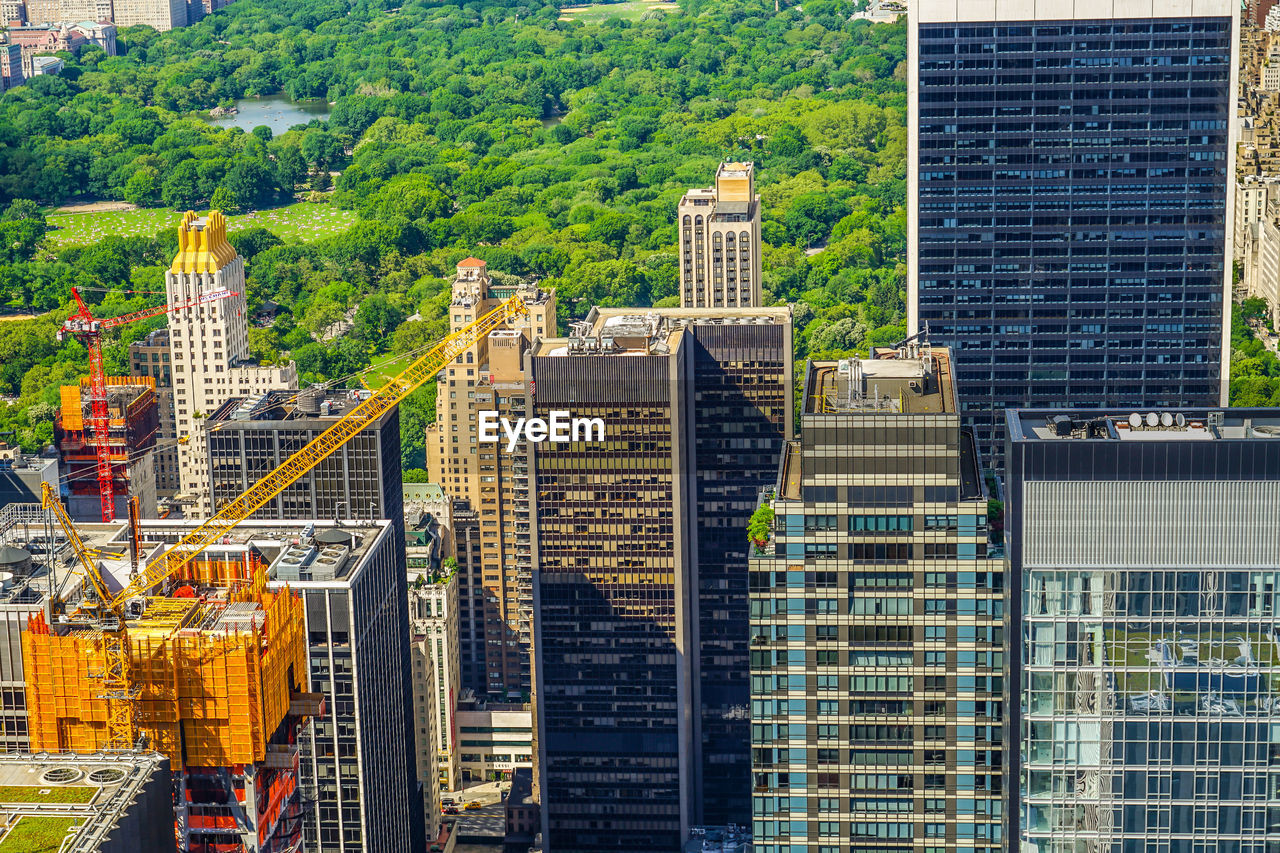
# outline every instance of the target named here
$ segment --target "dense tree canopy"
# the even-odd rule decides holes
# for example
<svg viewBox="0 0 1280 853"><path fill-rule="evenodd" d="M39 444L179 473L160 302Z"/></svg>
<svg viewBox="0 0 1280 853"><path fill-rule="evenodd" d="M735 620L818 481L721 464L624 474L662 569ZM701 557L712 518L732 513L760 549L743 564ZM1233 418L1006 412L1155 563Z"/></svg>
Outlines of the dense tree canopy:
<svg viewBox="0 0 1280 853"><path fill-rule="evenodd" d="M718 161L731 158L755 161L765 217L765 286L768 302L796 302L801 355L813 337L824 354L846 353L901 332L905 234L905 26L851 21L852 1L816 0L777 13L765 0L681 0L679 11L591 23L560 21L557 6L523 2L447 5L361 0L240 0L197 25L161 34L144 27L122 30L123 56L83 55L61 78L39 78L0 97L0 204L13 201L1 230L0 297L13 307L42 311L65 306L71 285L117 291L158 289L168 234L149 241L113 239L56 255L40 248L44 225L24 198L51 205L85 196L182 209L218 206L232 213L272 204L296 192L332 188L331 203L356 210L361 221L346 235L295 246L250 231L236 240L249 264L251 304L270 299L291 308L268 329L254 330L252 344L264 358L294 357L307 380L346 376L382 353L406 352L440 336L447 328L448 279L457 260L474 253L496 271L556 287L565 322L596 305L671 304L677 291L675 204L686 188L710 184ZM209 125L201 112L246 97L280 92L331 101L330 117L279 135ZM20 395L20 375L36 364L76 365L76 345L44 341L44 351L6 361L7 393ZM416 454L434 402L424 395L407 408L408 454ZM156 295L107 294L102 305L121 312ZM325 332L348 317L349 333L329 340Z"/></svg>

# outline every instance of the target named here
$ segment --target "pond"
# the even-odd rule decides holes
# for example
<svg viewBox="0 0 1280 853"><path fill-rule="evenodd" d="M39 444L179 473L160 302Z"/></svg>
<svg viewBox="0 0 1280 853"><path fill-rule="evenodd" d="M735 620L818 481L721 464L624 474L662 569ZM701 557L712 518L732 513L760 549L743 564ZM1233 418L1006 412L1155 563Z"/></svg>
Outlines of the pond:
<svg viewBox="0 0 1280 853"><path fill-rule="evenodd" d="M237 113L207 120L211 124L223 126L237 126L250 133L255 126L267 125L275 137L280 135L296 124L308 124L314 117L323 120L328 118L330 110L329 104L324 101L292 102L284 92L269 96L241 100L236 102Z"/></svg>

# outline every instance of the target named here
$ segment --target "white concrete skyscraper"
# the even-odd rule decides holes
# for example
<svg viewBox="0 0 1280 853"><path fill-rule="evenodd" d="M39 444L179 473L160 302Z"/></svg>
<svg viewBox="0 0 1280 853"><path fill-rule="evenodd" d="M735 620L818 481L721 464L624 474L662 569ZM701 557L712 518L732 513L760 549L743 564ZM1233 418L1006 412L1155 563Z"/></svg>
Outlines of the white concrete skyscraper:
<svg viewBox="0 0 1280 853"><path fill-rule="evenodd" d="M171 310L169 324L176 436L189 439L179 447L180 494L194 503L193 515L204 516L211 512L208 454L202 428L203 420L229 399L262 393L271 389L297 389L295 365L263 366L252 359L249 350L244 261L227 240L225 219L219 211L211 211L206 218L187 211L178 229L179 251L166 274L166 300ZM172 309L222 289L232 295L192 307Z"/></svg>

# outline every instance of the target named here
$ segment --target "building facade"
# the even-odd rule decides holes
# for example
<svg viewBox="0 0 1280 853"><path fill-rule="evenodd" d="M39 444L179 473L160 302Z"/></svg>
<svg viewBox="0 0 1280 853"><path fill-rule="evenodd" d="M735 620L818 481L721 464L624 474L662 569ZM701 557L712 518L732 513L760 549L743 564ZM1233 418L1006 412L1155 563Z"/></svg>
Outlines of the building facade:
<svg viewBox="0 0 1280 853"><path fill-rule="evenodd" d="M159 428L159 404L151 378L105 377L108 414L108 440L114 500L113 518L129 518L129 497L139 498L140 517L155 518L157 510L154 450ZM90 378L84 377L78 385L61 387L61 405L55 420L55 441L58 451L63 484L60 488L69 515L77 521L103 521L103 509L97 471L98 459L97 442L91 428Z"/></svg>
<svg viewBox="0 0 1280 853"><path fill-rule="evenodd" d="M869 358L809 364L805 381L800 438L782 453L776 484L762 499L771 514L771 531L757 538L750 563L753 810L753 849L765 853L1002 851L1002 561L989 550L985 500L972 435L960 426L949 351L911 344L901 349L880 348Z"/></svg>
<svg viewBox="0 0 1280 853"><path fill-rule="evenodd" d="M505 416L523 405L525 382L522 359L530 341L556 333L556 294L533 287L503 284L490 277L485 261L470 257L458 263L449 311L451 332L461 330L520 290L530 311L514 328L494 331L467 350L438 376L437 421L426 434L427 468L431 481L440 484L451 497L466 500L478 516L479 561L471 564L460 588L465 611L463 686L497 701L527 701L530 689L529 654L532 616L528 477L523 445L508 452L505 443L480 445L478 437L478 412L496 409Z"/></svg>
<svg viewBox="0 0 1280 853"><path fill-rule="evenodd" d="M297 389L295 366L263 366L252 360L249 352L244 263L226 238L226 224L221 212L211 211L206 218L187 212L179 226L179 252L165 275L173 385L175 432L188 443L178 445L179 478L182 498L191 504L197 517L212 514L208 451L203 428L205 419L231 398L258 395L274 389ZM175 308L224 291L230 295L192 307Z"/></svg>
<svg viewBox="0 0 1280 853"><path fill-rule="evenodd" d="M157 446L154 451L156 474L156 492L159 498L171 497L179 491L178 458L174 412L169 337L168 329L160 329L150 333L146 338L129 346L130 374L136 377L150 377L155 383L155 392L159 407L159 427L157 433Z"/></svg>
<svg viewBox="0 0 1280 853"><path fill-rule="evenodd" d="M459 762L461 773L461 784L459 788L496 780L509 780L517 770L531 771L533 759L532 733L533 727L530 705L477 702L473 700L463 702L457 713Z"/></svg>
<svg viewBox="0 0 1280 853"><path fill-rule="evenodd" d="M233 500L356 407L369 392L275 391L228 399L205 419L204 438L209 455L207 464L214 510ZM391 410L369 425L260 509L251 517L291 519L308 517L375 520L390 519L399 532L404 530L398 409Z"/></svg>
<svg viewBox="0 0 1280 853"><path fill-rule="evenodd" d="M411 670L408 664L402 535L390 521L337 523L256 522L280 528L280 546L269 565L269 588L288 587L304 598L311 690L324 694L328 715L318 719L300 736L300 775L304 793L313 803L303 822L303 848L336 853L376 853L420 850L424 840L423 795L417 779L415 738L411 718Z"/></svg>
<svg viewBox="0 0 1280 853"><path fill-rule="evenodd" d="M1280 534L1272 522L1280 505L1280 413L1273 409L1139 411L1127 410L1026 410L1009 412L1007 529L1010 560L1011 690L1009 730L1022 738L1010 754L1010 809L1023 851L1096 850L1264 850L1275 842L1274 817L1280 801L1273 772L1278 740L1272 720L1280 702L1280 669L1275 656Z"/></svg>
<svg viewBox="0 0 1280 853"><path fill-rule="evenodd" d="M526 410L536 418L557 410L604 421L604 442L539 443L530 450L535 506L535 719L539 759L534 788L544 806L544 842L555 850L676 849L704 810L737 812L744 823L749 809L749 758L746 587L730 566L743 547L725 542L719 527L742 529L784 439L790 435L790 317L788 309L596 310L566 338L539 341L526 361L535 391Z"/></svg>
<svg viewBox="0 0 1280 853"><path fill-rule="evenodd" d="M990 465L1001 467L1004 407L1035 405L1215 405L1226 399L1232 238L1238 5L1219 0L1177 10L1140 3L1068 7L1003 0L992 3L915 0L909 16L908 329L928 329L932 340L954 350L960 406Z"/></svg>
<svg viewBox="0 0 1280 853"><path fill-rule="evenodd" d="M462 789L460 760L457 747L457 711L460 698L458 626L458 578L456 568L447 566L435 573L415 566L415 556L410 548L409 561L409 600L415 724L417 728L418 776L425 786L430 781L436 790L453 791ZM432 776L424 775L428 768L433 768Z"/></svg>
<svg viewBox="0 0 1280 853"><path fill-rule="evenodd" d="M746 308L762 306L761 217L759 197L755 192L753 162L724 162L717 168L715 186L689 190L681 200L677 209L681 264L681 306L688 308Z"/></svg>
<svg viewBox="0 0 1280 853"><path fill-rule="evenodd" d="M0 91L5 91L24 84L26 78L22 58L22 50L20 45L11 43L0 44Z"/></svg>

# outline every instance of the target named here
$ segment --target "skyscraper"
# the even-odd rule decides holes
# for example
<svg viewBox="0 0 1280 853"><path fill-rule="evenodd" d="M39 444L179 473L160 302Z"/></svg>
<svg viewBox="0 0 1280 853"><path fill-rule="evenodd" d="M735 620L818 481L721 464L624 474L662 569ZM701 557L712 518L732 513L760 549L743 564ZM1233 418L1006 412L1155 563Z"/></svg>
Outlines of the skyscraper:
<svg viewBox="0 0 1280 853"><path fill-rule="evenodd" d="M382 780L372 781L367 773L388 774L397 759L404 762L410 785L416 779L417 761L412 688L399 420L398 408L378 419L251 516L256 519L361 520L361 525L390 525L389 542L378 542L376 573L339 574L320 583L289 582L308 600L308 620L328 629L308 628L313 680L330 682L330 656L342 671L347 653L331 651L350 643L351 626L322 622L326 595L335 617L380 633L364 639L386 678L361 704L369 713L354 763L335 772L328 764L335 744L342 759L353 734L350 721L315 722L316 764L303 766L303 781L316 787L318 808L307 817L307 838L328 845L341 835L346 851L384 849L377 845L362 847L368 837L394 840L381 825L383 820L399 820L400 804L379 802L380 818L367 808L356 824L345 802L355 787L331 785L334 772L350 775L357 765L364 774L358 783L389 796ZM218 509L282 463L358 404L351 392L304 392L272 391L227 399L208 419L203 431L214 509ZM403 728L395 743L379 744L377 761L364 755L378 737L391 737L388 725L395 722ZM419 828L421 799L412 799L414 831ZM394 573L382 575L382 560L394 561ZM369 704L375 694L380 703L398 708L372 708ZM394 600L393 609L385 610L385 600Z"/></svg>
<svg viewBox="0 0 1280 853"><path fill-rule="evenodd" d="M1011 690L1009 730L1022 741L1009 751L1010 813L1020 850L1050 853L1066 850L1259 851L1274 846L1278 808L1276 712L1280 709L1280 666L1276 658L1280 546L1280 412L1273 409L1159 410L1015 410L1008 413L1008 512Z"/></svg>
<svg viewBox="0 0 1280 853"><path fill-rule="evenodd" d="M407 627L403 536L390 521L336 523L262 521L241 524L257 532L259 548L269 549L269 588L287 587L302 596L305 612L311 690L324 694L328 714L315 720L300 737L300 776L305 795L313 802L303 822L304 848L342 853L373 853L418 851L423 847L422 794L418 785Z"/></svg>
<svg viewBox="0 0 1280 853"><path fill-rule="evenodd" d="M770 532L758 536L751 562L751 710L754 784L753 850L759 853L930 853L947 850L996 852L1002 848L1002 562L988 549L987 512L972 436L959 424L950 352L909 343L902 349L878 348L870 358L808 364L799 439L783 451L775 485L763 498L773 513Z"/></svg>
<svg viewBox="0 0 1280 853"><path fill-rule="evenodd" d="M231 398L208 415L204 433L214 510L231 501L344 416L368 393L309 389L301 392L275 391ZM398 409L394 409L367 425L362 431L259 510L251 517L288 519L307 518L391 520L403 538L404 525Z"/></svg>
<svg viewBox="0 0 1280 853"><path fill-rule="evenodd" d="M681 271L681 307L744 308L762 305L761 278L761 215L759 197L755 192L754 164L749 162L724 162L717 168L715 186L689 190L680 201L677 212L680 241Z"/></svg>
<svg viewBox="0 0 1280 853"><path fill-rule="evenodd" d="M538 341L528 359L530 417L546 417L556 409L604 420L605 441L530 445L535 522L535 689L539 790L544 807L544 839L554 851L677 849L702 811L733 814L744 823L749 812L749 757L746 592L741 546L726 539L742 529L790 426L790 312L786 309L595 309L570 338Z"/></svg>
<svg viewBox="0 0 1280 853"><path fill-rule="evenodd" d="M185 214L178 228L179 252L165 275L167 304L170 308L225 289L231 296L196 306L174 310L168 315L176 433L189 441L178 448L179 476L183 496L194 505L193 516L211 515L207 448L201 428L204 419L230 398L259 394L269 390L297 387L296 371L292 363L282 367L262 366L251 358L248 344L244 262L226 239L226 224L221 212L211 211L207 217L197 217L191 211Z"/></svg>
<svg viewBox="0 0 1280 853"><path fill-rule="evenodd" d="M527 468L523 446L507 452L505 443L479 445L477 412L495 409L506 416L524 405L523 355L531 340L556 333L556 293L531 286L519 286L530 312L518 328L496 330L470 348L438 376L437 423L426 433L427 467L432 481L439 484L451 497L467 500L479 516L479 561L467 564L460 588L467 632L475 631L475 642L464 642L463 686L499 701L527 699L530 688L529 657L531 622L529 515ZM515 293L518 287L491 278L484 261L472 257L459 262L449 310L451 331L462 329Z"/></svg>
<svg viewBox="0 0 1280 853"><path fill-rule="evenodd" d="M1225 394L1230 303L1237 5L1221 0L1170 6L1137 2L1086 4L913 0L909 16L908 329L928 326L933 341L953 348L961 413L974 430L985 462L1001 467L1004 408L1008 406L1218 405Z"/></svg>

